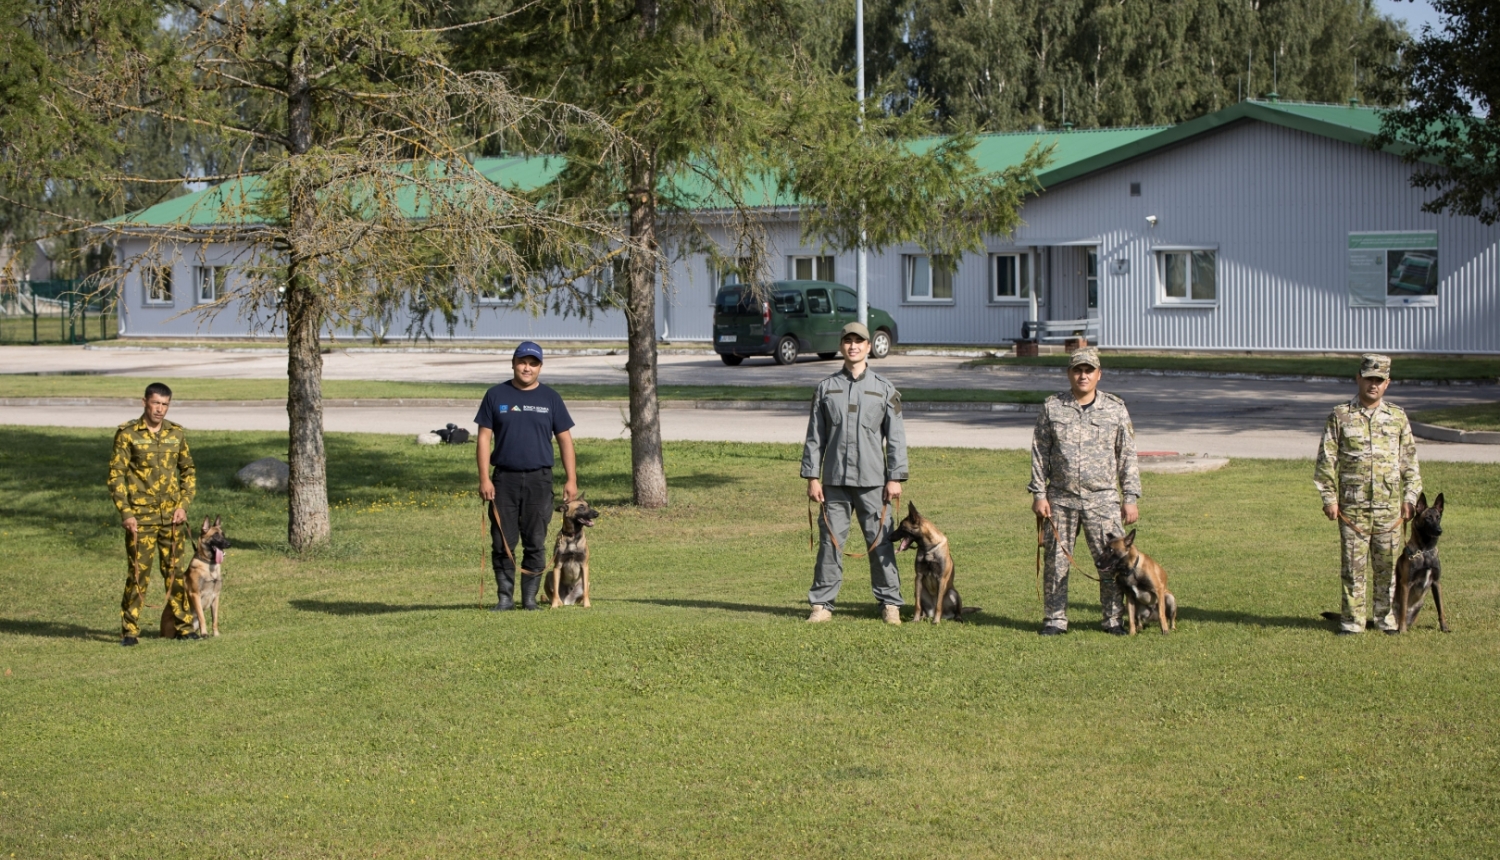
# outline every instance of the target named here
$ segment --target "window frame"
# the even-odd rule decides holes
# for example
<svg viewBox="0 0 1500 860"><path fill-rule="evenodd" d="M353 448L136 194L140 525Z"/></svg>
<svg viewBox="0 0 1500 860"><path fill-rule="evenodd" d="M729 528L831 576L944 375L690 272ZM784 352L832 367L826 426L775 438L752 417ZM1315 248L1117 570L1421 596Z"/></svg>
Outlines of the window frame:
<svg viewBox="0 0 1500 860"><path fill-rule="evenodd" d="M836 263L834 255L787 255L787 276L789 280L810 280L832 282L836 282ZM797 278L796 268L798 261L810 261L813 268L813 278ZM826 265L826 272L822 270Z"/></svg>
<svg viewBox="0 0 1500 860"><path fill-rule="evenodd" d="M229 267L220 265L196 265L194 269L194 304L199 305L215 304L222 298L224 291L224 286L227 280ZM209 272L208 281L212 283L213 288L211 296L205 297L203 288L205 282L204 273Z"/></svg>
<svg viewBox="0 0 1500 860"><path fill-rule="evenodd" d="M1031 269L1035 264L1034 256L1029 250L997 251L990 254L989 274L990 278L989 303L1004 305L1029 305L1032 283L1030 276ZM1000 267L1002 259L1008 259L1013 261L1012 265L1017 277L1017 295L1000 295L998 291L1000 286Z"/></svg>
<svg viewBox="0 0 1500 860"><path fill-rule="evenodd" d="M1155 307L1211 308L1218 307L1220 300L1220 292L1218 288L1218 247L1211 245L1171 245L1152 247ZM1214 276L1214 290L1212 298L1193 298L1193 257L1197 254L1212 254L1212 269ZM1186 270L1185 297L1170 296L1167 292L1167 273L1168 257L1172 255L1186 255L1188 259Z"/></svg>
<svg viewBox="0 0 1500 860"><path fill-rule="evenodd" d="M514 276L508 274L501 277L501 289L492 293L481 287L477 293L477 305L481 307L503 307L514 306L516 303L514 281Z"/></svg>
<svg viewBox="0 0 1500 860"><path fill-rule="evenodd" d="M173 307L175 303L175 297L173 271L172 267L163 265L145 266L141 271L141 282L144 307ZM157 286L164 280L166 285L165 298L153 298L153 294L158 292Z"/></svg>
<svg viewBox="0 0 1500 860"><path fill-rule="evenodd" d="M952 305L956 303L956 286L957 264L951 270L932 266L933 258L947 255L917 254L904 254L902 260L903 304L924 305ZM915 295L913 290L918 260L924 260L927 274L926 295ZM937 272L941 272L947 278L949 295L945 297L934 297L937 285Z"/></svg>

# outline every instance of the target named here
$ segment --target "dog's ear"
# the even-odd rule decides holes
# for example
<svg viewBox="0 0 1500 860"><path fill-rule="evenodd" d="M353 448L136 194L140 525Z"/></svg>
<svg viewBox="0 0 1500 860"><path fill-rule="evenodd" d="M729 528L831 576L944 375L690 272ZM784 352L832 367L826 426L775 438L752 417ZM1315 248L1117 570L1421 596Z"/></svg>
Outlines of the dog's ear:
<svg viewBox="0 0 1500 860"><path fill-rule="evenodd" d="M567 507L567 502L563 502L555 506L554 511L560 513L565 512Z"/></svg>
<svg viewBox="0 0 1500 860"><path fill-rule="evenodd" d="M213 523L214 527L218 528L221 527L221 515L215 515Z"/></svg>
<svg viewBox="0 0 1500 860"><path fill-rule="evenodd" d="M920 516L914 504L908 501L908 516L910 517L919 518Z"/></svg>
<svg viewBox="0 0 1500 860"><path fill-rule="evenodd" d="M211 522L209 518L205 517L202 524L200 531L207 531L211 526Z"/></svg>
<svg viewBox="0 0 1500 860"><path fill-rule="evenodd" d="M1432 507L1432 508L1436 510L1441 514L1444 506L1444 497L1442 493L1439 493Z"/></svg>
<svg viewBox="0 0 1500 860"><path fill-rule="evenodd" d="M1415 508L1416 513L1425 510L1428 506L1427 498L1424 491L1419 494L1419 495Z"/></svg>
<svg viewBox="0 0 1500 860"><path fill-rule="evenodd" d="M1124 543L1127 548L1132 547L1136 536L1136 529L1133 529L1125 536Z"/></svg>

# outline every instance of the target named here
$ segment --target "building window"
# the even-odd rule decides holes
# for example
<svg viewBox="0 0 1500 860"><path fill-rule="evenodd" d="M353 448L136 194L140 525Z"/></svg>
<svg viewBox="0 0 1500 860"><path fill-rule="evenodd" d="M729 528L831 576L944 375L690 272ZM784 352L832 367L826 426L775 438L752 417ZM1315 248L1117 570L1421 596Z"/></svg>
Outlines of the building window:
<svg viewBox="0 0 1500 860"><path fill-rule="evenodd" d="M513 276L509 275L491 279L488 285L480 289L478 302L482 306L496 306L513 304L515 299L515 285Z"/></svg>
<svg viewBox="0 0 1500 860"><path fill-rule="evenodd" d="M914 302L951 302L953 298L953 258L937 255L906 255L904 259L905 265L906 300Z"/></svg>
<svg viewBox="0 0 1500 860"><path fill-rule="evenodd" d="M753 258L740 258L736 260L726 260L721 258L716 266L714 258L710 257L708 263L710 286L709 296L711 305L715 304L715 298L719 290L729 286L748 284L754 265Z"/></svg>
<svg viewBox="0 0 1500 860"><path fill-rule="evenodd" d="M1132 197L1141 197L1141 183L1137 182L1133 182L1129 184L1129 195Z"/></svg>
<svg viewBox="0 0 1500 860"><path fill-rule="evenodd" d="M1098 248L1088 248L1087 253L1086 272L1087 308L1092 311L1097 311L1099 305Z"/></svg>
<svg viewBox="0 0 1500 860"><path fill-rule="evenodd" d="M1211 249L1174 249L1156 251L1158 282L1158 300L1164 304L1183 304L1212 305L1217 303L1216 251Z"/></svg>
<svg viewBox="0 0 1500 860"><path fill-rule="evenodd" d="M151 306L171 306L173 302L172 272L170 268L164 267L150 267L142 270L142 278L144 298L144 304Z"/></svg>
<svg viewBox="0 0 1500 860"><path fill-rule="evenodd" d="M198 304L210 304L218 301L224 294L225 279L228 271L226 267L216 266L200 266L195 268L196 299Z"/></svg>
<svg viewBox="0 0 1500 860"><path fill-rule="evenodd" d="M1029 300L1031 288L1031 257L1029 253L1005 253L992 256L992 286L991 301Z"/></svg>
<svg viewBox="0 0 1500 860"><path fill-rule="evenodd" d="M791 279L798 280L811 280L834 281L834 256L790 256L788 260L788 274Z"/></svg>

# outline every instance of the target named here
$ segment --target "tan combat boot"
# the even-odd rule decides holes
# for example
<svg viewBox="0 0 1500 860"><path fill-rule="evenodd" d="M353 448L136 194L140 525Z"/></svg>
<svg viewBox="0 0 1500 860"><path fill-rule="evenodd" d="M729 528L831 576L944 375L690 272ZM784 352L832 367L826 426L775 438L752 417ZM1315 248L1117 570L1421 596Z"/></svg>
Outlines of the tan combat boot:
<svg viewBox="0 0 1500 860"><path fill-rule="evenodd" d="M882 612L883 621L888 624L900 626L902 622L900 618L900 608L894 605L884 605Z"/></svg>
<svg viewBox="0 0 1500 860"><path fill-rule="evenodd" d="M807 621L809 623L829 622L833 617L831 612L825 605L814 605Z"/></svg>

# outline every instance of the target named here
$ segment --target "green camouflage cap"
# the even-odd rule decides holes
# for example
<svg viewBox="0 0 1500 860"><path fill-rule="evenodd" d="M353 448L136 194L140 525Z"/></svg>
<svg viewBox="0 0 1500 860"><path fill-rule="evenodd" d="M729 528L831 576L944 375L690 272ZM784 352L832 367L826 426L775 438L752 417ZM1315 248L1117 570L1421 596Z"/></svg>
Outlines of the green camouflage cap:
<svg viewBox="0 0 1500 860"><path fill-rule="evenodd" d="M1088 365L1095 368L1101 368L1098 352L1095 348L1089 347L1078 349L1071 353L1068 367L1070 369L1076 366L1083 365Z"/></svg>
<svg viewBox="0 0 1500 860"><path fill-rule="evenodd" d="M1363 354L1359 373L1359 377L1377 377L1383 379L1390 379L1391 360L1389 356L1378 354Z"/></svg>

